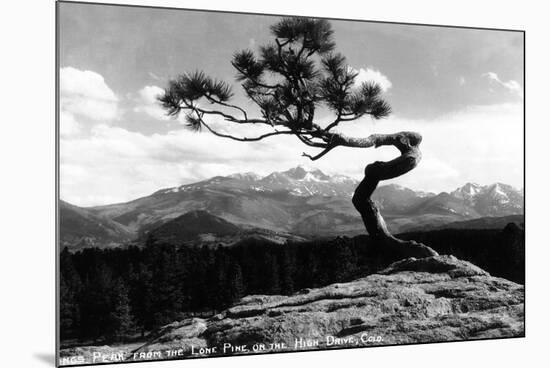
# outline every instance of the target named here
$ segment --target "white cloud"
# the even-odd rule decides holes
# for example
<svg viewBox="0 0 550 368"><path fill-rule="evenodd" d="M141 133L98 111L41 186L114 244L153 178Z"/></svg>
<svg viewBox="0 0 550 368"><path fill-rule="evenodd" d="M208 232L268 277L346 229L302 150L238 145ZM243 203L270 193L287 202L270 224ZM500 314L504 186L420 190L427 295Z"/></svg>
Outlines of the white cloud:
<svg viewBox="0 0 550 368"><path fill-rule="evenodd" d="M61 198L77 205L94 205L125 201L149 194L161 188L179 185L200 180L217 175L226 175L237 172L252 171L264 174L296 165L301 162L302 144L294 137L278 137L251 143L237 142L217 137L205 131L200 133L191 132L187 129L181 129L162 134L146 135L121 128L105 125L98 125L93 128L90 136L61 140ZM251 136L261 133L258 129L247 132Z"/></svg>
<svg viewBox="0 0 550 368"><path fill-rule="evenodd" d="M118 98L105 82L104 78L100 74L88 70L84 71L71 67L63 67L60 71L60 104L61 112L63 112L97 121L105 122L113 120L117 118L119 113L118 104Z"/></svg>
<svg viewBox="0 0 550 368"><path fill-rule="evenodd" d="M171 118L166 115L166 111L161 106L157 99L158 96L163 94L164 90L157 86L152 85L150 86L146 86L138 91L138 96L135 102L139 105L134 108L135 113L136 112L144 113L157 120L168 120Z"/></svg>
<svg viewBox="0 0 550 368"><path fill-rule="evenodd" d="M237 142L214 136L206 131L195 133L183 128L166 133L147 135L104 124L92 127L91 135L61 139L61 198L77 205L92 205L126 201L149 194L159 189L201 180L212 176L251 171L264 175L301 164L309 164L329 173L345 174L360 179L367 164L377 160L391 160L399 153L392 147L365 149L339 147L318 161L313 162L301 156L303 151L314 154L319 150L305 146L293 136L279 136L252 143ZM397 115L380 121L365 118L341 126L341 132L359 137L377 133L392 133L404 130L419 131L424 137L422 144L423 159L415 170L390 182L396 183L416 189L434 191L448 191L469 181L485 184L499 181L521 187L523 178L523 117L521 104L474 106L442 117L436 121L401 119ZM211 121L211 125L237 135L255 136L264 132L266 128L233 126L238 130L231 130L232 125L219 119Z"/></svg>
<svg viewBox="0 0 550 368"><path fill-rule="evenodd" d="M366 69L362 68L358 70L350 67L352 71L357 72L358 74L355 81L355 85L359 85L364 82L374 82L380 85L381 89L385 92L392 87L392 84L388 77L383 74L378 70L371 67L367 67Z"/></svg>
<svg viewBox="0 0 550 368"><path fill-rule="evenodd" d="M521 97L523 96L523 93L521 85L516 81L514 80L510 80L506 82L502 81L497 74L497 73L492 72L488 72L481 75L484 77L488 79L493 83L500 85L505 88L511 93L515 94Z"/></svg>
<svg viewBox="0 0 550 368"><path fill-rule="evenodd" d="M341 131L353 136L366 136L373 133L389 133L407 130L416 131L424 135L421 147L423 158L416 169L392 181L396 183L416 189L435 191L447 191L468 182L477 182L483 184L493 183L498 181L521 187L523 179L523 109L521 104L501 104L497 105L474 106L442 116L435 121L402 119L396 115L384 120L376 121L366 119L340 127ZM330 157L339 161L336 167L356 177L363 175L357 166L358 150L348 149L349 153L343 154L339 157ZM397 152L393 147L383 147L373 150L364 150L365 164L378 160L386 161L395 157Z"/></svg>
<svg viewBox="0 0 550 368"><path fill-rule="evenodd" d="M60 135L63 137L68 137L76 135L81 132L81 125L76 120L73 114L65 111L60 111Z"/></svg>

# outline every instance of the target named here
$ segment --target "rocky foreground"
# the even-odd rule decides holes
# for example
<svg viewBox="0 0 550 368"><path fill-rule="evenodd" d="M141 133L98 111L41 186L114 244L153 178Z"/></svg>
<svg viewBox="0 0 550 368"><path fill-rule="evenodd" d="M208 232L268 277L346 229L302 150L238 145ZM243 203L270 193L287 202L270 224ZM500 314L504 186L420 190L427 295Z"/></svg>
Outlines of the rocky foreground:
<svg viewBox="0 0 550 368"><path fill-rule="evenodd" d="M392 264L385 270L351 282L334 284L316 289L305 289L291 296L248 296L227 310L207 320L195 318L173 323L160 329L146 345L119 354L129 361L284 351L445 341L524 336L524 286L507 280L492 276L478 267L449 255L441 255L422 259L409 258ZM62 351L62 356L80 354L86 362L91 362L93 352L103 351L105 355L116 355L117 351L104 347L88 347L77 351Z"/></svg>

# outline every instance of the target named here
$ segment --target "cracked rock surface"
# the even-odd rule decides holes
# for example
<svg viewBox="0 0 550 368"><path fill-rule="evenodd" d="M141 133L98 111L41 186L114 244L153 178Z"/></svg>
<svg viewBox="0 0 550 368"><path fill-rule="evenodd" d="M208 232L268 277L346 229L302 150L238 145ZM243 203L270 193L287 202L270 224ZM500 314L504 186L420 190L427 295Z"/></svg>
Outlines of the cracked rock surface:
<svg viewBox="0 0 550 368"><path fill-rule="evenodd" d="M143 352L180 347L188 350L192 344L195 348L221 346L225 343L241 345L284 343L288 350L300 350L339 347L397 344L524 336L524 286L507 280L492 276L478 267L449 255L440 255L421 259L410 258L394 263L381 272L346 283L338 283L315 289L305 289L291 296L267 295L255 295L245 297L232 307L207 320L196 318L174 323L165 327L157 333L155 338L136 351ZM309 345L296 345L301 339L316 342Z"/></svg>

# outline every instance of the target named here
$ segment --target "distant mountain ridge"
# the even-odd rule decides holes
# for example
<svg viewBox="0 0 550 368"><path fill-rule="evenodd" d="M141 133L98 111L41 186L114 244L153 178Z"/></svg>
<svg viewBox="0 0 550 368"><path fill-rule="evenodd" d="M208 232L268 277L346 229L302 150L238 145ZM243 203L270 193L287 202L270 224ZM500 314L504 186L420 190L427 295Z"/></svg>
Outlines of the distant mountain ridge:
<svg viewBox="0 0 550 368"><path fill-rule="evenodd" d="M130 239L133 235L126 227L113 220L96 215L87 209L78 207L61 200L59 204L61 236L61 247L67 246L71 247L82 248L92 246L110 247L115 246Z"/></svg>
<svg viewBox="0 0 550 368"><path fill-rule="evenodd" d="M202 211L244 231L262 229L271 234L292 234L302 237L311 237L345 235L351 236L364 232L363 224L351 202L351 197L358 184L357 180L341 175L327 175L320 170L300 166L281 172L275 172L263 177L254 173L239 173L226 176L218 176L194 183L159 190L148 196L124 203L83 208L67 204L61 207L62 218L61 235L62 243L78 247L87 238L87 245L111 246L137 239L144 239L148 233L190 212ZM438 194L412 190L395 184L379 186L373 195L392 231L399 232L428 225L433 228L443 226L448 223L463 221L489 216L493 217L523 214L523 191L501 183L482 186L471 182L449 193L443 192ZM78 219L80 234L70 225L72 219ZM87 220L93 223L81 227Z"/></svg>
<svg viewBox="0 0 550 368"><path fill-rule="evenodd" d="M153 229L147 233L147 237L142 239L144 242L150 239L155 242L184 245L192 245L196 244L205 245L232 245L245 238L260 238L276 243L283 243L288 240L301 241L306 239L284 233L276 233L264 229L250 228L242 228L231 223L217 216L212 215L206 211L198 210L188 212Z"/></svg>
<svg viewBox="0 0 550 368"><path fill-rule="evenodd" d="M264 177L254 173L249 172L245 173L238 173L226 176L218 176L199 182L160 190L154 193L175 193L182 191L194 190L221 183L231 181L233 186L249 187L249 189L261 192L289 191L292 195L301 196L321 195L326 196L347 195L351 196L359 181L343 175L328 176L318 169L311 169L301 166L296 167L282 172L274 172Z"/></svg>

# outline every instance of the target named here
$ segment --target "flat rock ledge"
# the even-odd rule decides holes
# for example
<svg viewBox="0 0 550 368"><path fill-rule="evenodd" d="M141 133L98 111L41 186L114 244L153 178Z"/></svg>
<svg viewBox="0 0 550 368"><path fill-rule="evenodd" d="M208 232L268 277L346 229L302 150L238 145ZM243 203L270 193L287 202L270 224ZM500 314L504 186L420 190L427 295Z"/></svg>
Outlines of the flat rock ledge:
<svg viewBox="0 0 550 368"><path fill-rule="evenodd" d="M201 356L201 347L210 355L227 355L233 350L223 351L224 346L246 346L244 353L274 351L271 344L276 344L276 351L285 351L451 341L524 336L524 286L501 278L493 277L478 267L449 255L441 255L422 259L409 258L392 264L381 272L349 282L332 284L322 288L302 290L290 296L266 295L246 296L230 308L207 320L196 318L180 321L164 327L147 343L128 354L183 349L183 355L176 358ZM251 349L263 343L267 349L258 352Z"/></svg>

